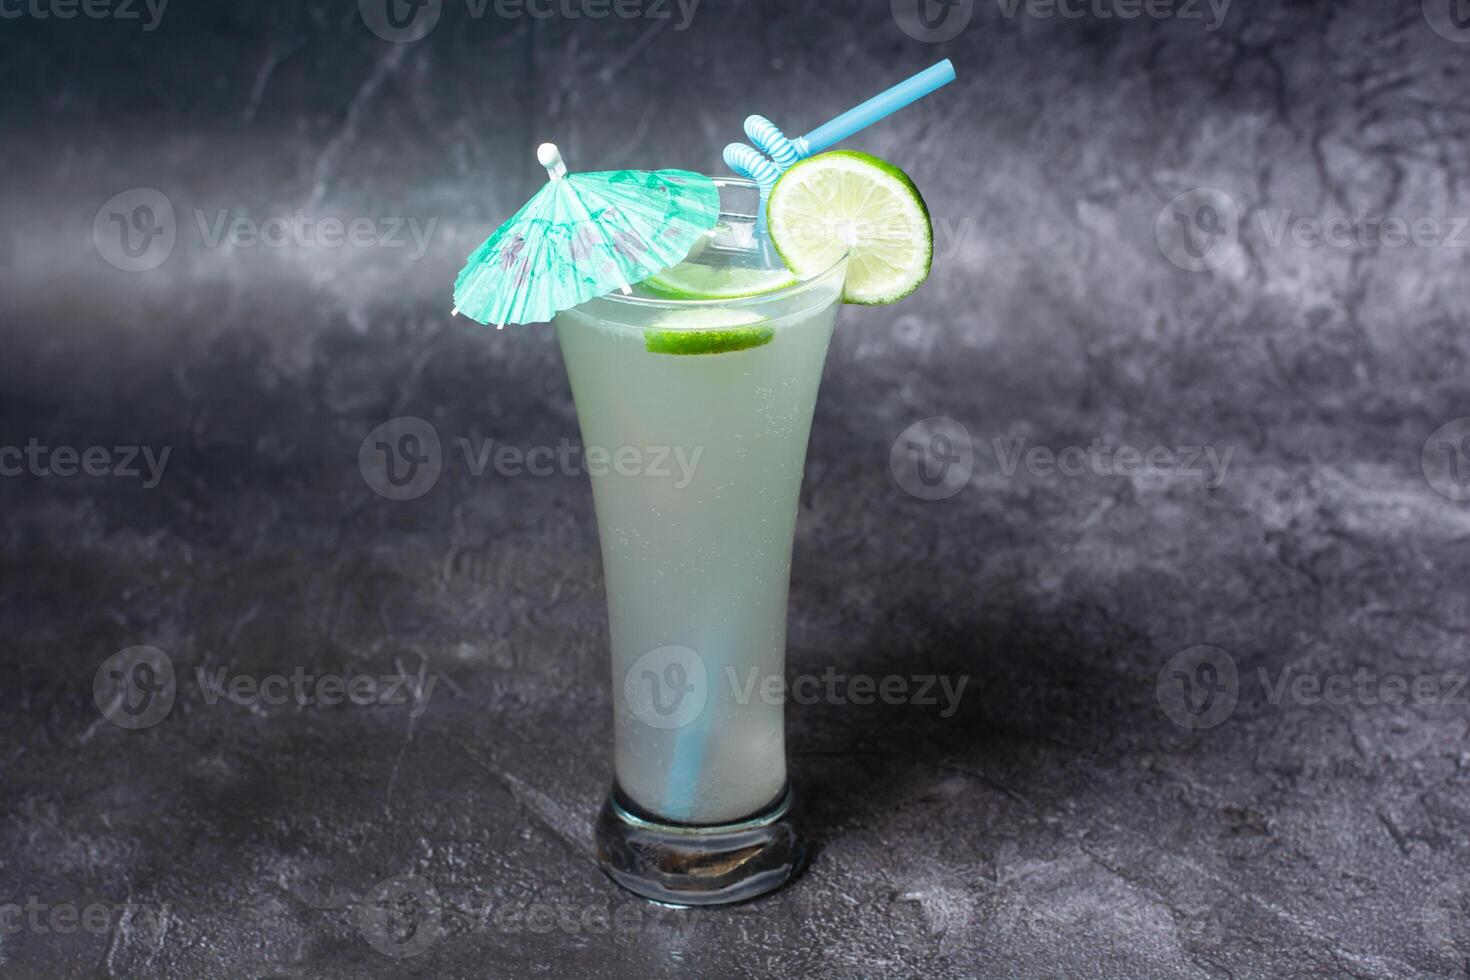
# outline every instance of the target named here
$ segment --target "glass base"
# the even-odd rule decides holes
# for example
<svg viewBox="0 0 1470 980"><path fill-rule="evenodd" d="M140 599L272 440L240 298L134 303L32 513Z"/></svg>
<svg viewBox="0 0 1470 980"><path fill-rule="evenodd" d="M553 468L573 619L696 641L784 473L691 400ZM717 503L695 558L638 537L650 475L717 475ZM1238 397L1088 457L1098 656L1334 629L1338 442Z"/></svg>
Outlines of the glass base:
<svg viewBox="0 0 1470 980"><path fill-rule="evenodd" d="M791 815L793 798L789 784L772 806L745 820L724 825L686 825L665 823L639 809L614 785L595 824L598 858L605 873L623 888L646 899L673 906L714 906L746 901L780 888L802 870L806 856L805 844L798 838Z"/></svg>

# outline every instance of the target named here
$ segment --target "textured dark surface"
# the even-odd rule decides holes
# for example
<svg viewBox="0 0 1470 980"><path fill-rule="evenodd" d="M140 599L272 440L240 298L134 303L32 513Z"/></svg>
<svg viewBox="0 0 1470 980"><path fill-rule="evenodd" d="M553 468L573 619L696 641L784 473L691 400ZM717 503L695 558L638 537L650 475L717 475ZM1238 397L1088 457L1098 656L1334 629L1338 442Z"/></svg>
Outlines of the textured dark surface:
<svg viewBox="0 0 1470 980"><path fill-rule="evenodd" d="M0 919L0 977L620 977L624 976L1407 977L1465 975L1470 743L1465 702L1387 705L1356 693L1337 705L1271 697L1278 674L1464 676L1470 505L1434 490L1420 462L1429 433L1470 411L1465 245L1272 245L1268 226L1281 214L1431 218L1450 232L1467 203L1469 48L1429 26L1447 3L1235 3L1215 32L1203 20L1005 17L1006 4L980 2L960 35L937 45L908 36L883 3L703 2L691 21L471 18L457 1L419 43L379 41L351 3L174 3L153 31L123 19L0 20L0 323L0 445L170 447L162 480L27 474L0 479L0 903L109 904L109 927L66 934ZM589 825L610 779L610 699L599 561L586 477L473 476L452 450L432 491L398 503L371 492L356 461L363 435L393 416L420 415L442 435L551 446L578 430L550 330L483 331L447 319L448 286L464 254L535 187L534 143L555 137L575 167L680 166L713 171L746 112L764 112L797 133L943 55L956 60L959 83L853 142L911 172L940 224L933 280L901 307L842 311L815 421L792 577L791 661L798 670L969 676L960 710L824 704L787 709L792 767L819 853L797 885L758 903L717 912L665 913L623 897L593 867ZM245 673L420 671L439 678L426 709L208 704L194 668ZM433 221L427 247L210 247L196 217L289 215ZM991 440L1046 446L1210 447L1230 462L1217 487L1191 475L1004 473ZM106 722L91 698L93 675L111 654L142 643L165 650L181 676L173 711L140 732ZM1192 274L1164 258L1154 221L1172 197L1201 185L1225 191L1243 214L1240 248L1220 267ZM140 185L166 194L177 214L177 247L157 269L126 273L103 260L90 229L105 200ZM905 494L890 469L890 446L907 425L934 415L960 420L976 445L970 485L939 502ZM1197 643L1223 647L1239 670L1234 714L1207 730L1172 723L1155 691L1170 656ZM431 886L445 907L427 950L393 959L366 939L359 910L405 874Z"/></svg>

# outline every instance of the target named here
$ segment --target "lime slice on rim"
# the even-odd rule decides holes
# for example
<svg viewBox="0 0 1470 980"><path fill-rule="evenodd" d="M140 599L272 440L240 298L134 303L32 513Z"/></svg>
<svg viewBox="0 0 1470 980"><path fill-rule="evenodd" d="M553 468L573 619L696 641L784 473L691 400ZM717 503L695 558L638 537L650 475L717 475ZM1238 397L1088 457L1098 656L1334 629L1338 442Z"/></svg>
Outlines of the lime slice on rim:
<svg viewBox="0 0 1470 980"><path fill-rule="evenodd" d="M789 271L733 267L721 268L694 262L685 262L656 274L640 283L641 288L660 298L691 300L726 300L753 296L794 285L796 281Z"/></svg>
<svg viewBox="0 0 1470 980"><path fill-rule="evenodd" d="M679 355L696 355L726 353L754 348L771 342L775 334L774 326L765 318L750 312L727 309L697 309L666 313L657 319L644 333L646 350L652 353Z"/></svg>
<svg viewBox="0 0 1470 980"><path fill-rule="evenodd" d="M869 305L893 303L913 292L928 276L932 263L933 235L927 206L911 179L899 169L875 156L855 151L831 151L796 163L779 178L770 195L767 207L768 228L777 252L800 280L825 272L846 251L849 256L844 302Z"/></svg>

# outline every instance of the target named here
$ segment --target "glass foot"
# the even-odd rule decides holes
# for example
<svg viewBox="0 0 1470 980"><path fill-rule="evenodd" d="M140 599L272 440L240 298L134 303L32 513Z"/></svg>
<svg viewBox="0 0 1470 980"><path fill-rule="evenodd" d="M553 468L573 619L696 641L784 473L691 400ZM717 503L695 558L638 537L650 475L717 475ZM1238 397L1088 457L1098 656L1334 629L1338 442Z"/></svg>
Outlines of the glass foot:
<svg viewBox="0 0 1470 980"><path fill-rule="evenodd" d="M599 815L596 826L597 853L602 868L618 885L644 898L674 906L704 906L729 904L748 900L780 888L802 870L807 850L798 837L791 817L792 794L789 785L771 807L741 822L719 825L674 825L642 812L614 786Z"/></svg>

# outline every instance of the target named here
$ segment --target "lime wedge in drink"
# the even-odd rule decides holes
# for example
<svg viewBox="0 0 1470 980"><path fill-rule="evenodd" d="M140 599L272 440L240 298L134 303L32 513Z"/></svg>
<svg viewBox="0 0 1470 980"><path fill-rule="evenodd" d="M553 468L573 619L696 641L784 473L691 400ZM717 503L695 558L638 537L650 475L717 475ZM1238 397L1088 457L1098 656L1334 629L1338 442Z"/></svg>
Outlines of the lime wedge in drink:
<svg viewBox="0 0 1470 980"><path fill-rule="evenodd" d="M659 354L694 355L726 353L758 347L770 342L774 336L774 326L765 318L753 313L729 309L697 309L667 313L659 317L644 333L646 351Z"/></svg>
<svg viewBox="0 0 1470 980"><path fill-rule="evenodd" d="M787 269L774 270L736 267L719 268L705 264L687 261L644 280L640 285L646 291L661 298L685 300L726 300L758 295L795 284L796 280Z"/></svg>
<svg viewBox="0 0 1470 980"><path fill-rule="evenodd" d="M798 278L806 279L825 271L845 253L850 254L844 298L845 302L868 305L894 303L913 292L929 275L933 252L933 236L927 206L911 179L897 167L866 153L834 150L796 163L779 178L770 194L767 210L768 228L777 252Z"/></svg>

